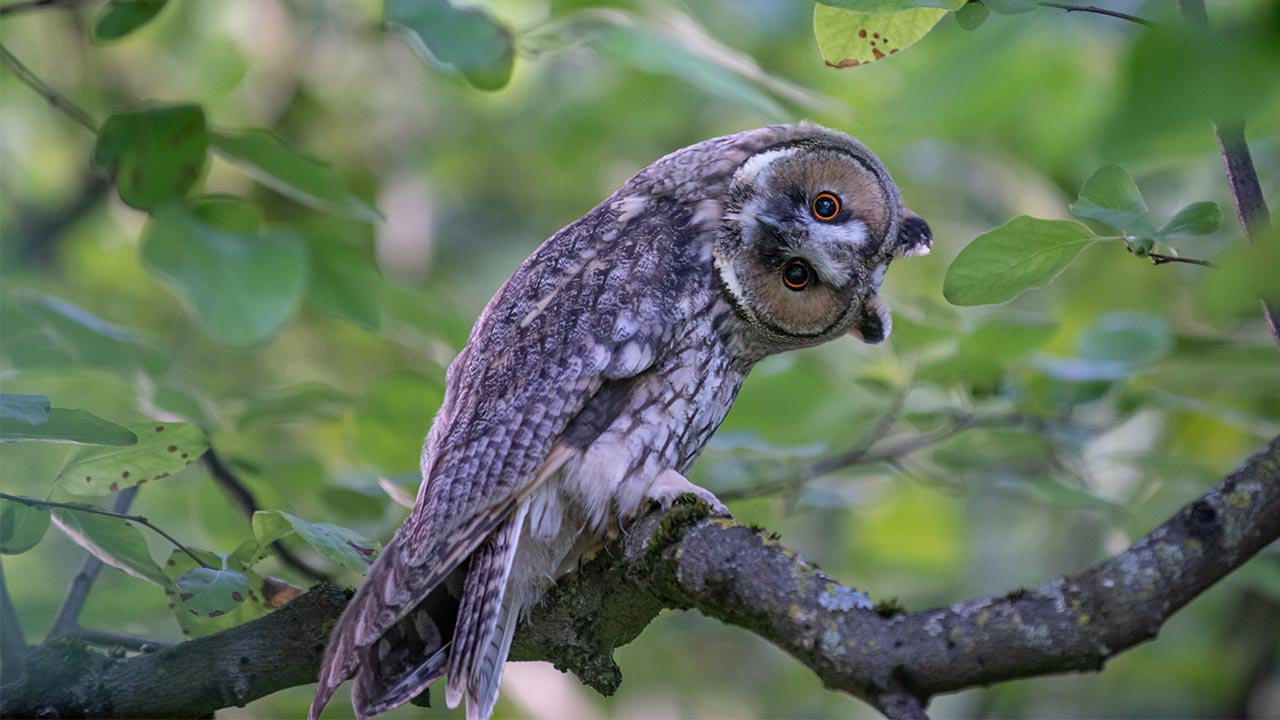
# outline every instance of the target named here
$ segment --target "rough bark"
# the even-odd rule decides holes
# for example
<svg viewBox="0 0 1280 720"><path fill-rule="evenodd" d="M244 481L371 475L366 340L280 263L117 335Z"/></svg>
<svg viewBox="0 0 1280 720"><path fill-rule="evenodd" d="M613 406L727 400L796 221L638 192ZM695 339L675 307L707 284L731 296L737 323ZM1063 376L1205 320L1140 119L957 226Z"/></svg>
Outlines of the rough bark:
<svg viewBox="0 0 1280 720"><path fill-rule="evenodd" d="M1005 680L1072 671L1099 671L1110 657L1153 637L1172 614L1280 536L1280 438L1275 438L1216 486L1126 550L1073 576L1056 579L1041 586L922 612L877 612L863 594L838 583L763 533L722 517L705 517L705 507L687 505L648 515L592 562L560 583L517 634L512 659L547 659L608 695L622 680L611 651L634 638L662 608L693 609L761 635L813 670L828 687L864 699L892 718L922 718L931 696ZM23 676L0 687L0 713L4 716L203 717L224 706L242 704L284 688L314 682L324 637L346 601L345 592L321 585L271 615L216 635L157 652L113 660L64 641L31 652Z"/></svg>

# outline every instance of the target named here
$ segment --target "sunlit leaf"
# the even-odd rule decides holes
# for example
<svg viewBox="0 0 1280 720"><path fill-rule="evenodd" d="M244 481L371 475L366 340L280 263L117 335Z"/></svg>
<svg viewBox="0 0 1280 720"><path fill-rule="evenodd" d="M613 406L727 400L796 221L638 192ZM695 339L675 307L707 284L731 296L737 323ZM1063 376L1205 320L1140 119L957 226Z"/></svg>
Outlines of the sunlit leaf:
<svg viewBox="0 0 1280 720"><path fill-rule="evenodd" d="M387 23L407 29L411 44L425 60L443 63L456 68L472 86L484 90L498 90L505 86L510 78L515 57L514 40L511 30L480 8L472 7L457 8L448 0L384 0L384 16Z"/></svg>
<svg viewBox="0 0 1280 720"><path fill-rule="evenodd" d="M969 0L818 0L818 4L864 13L896 13L915 8L935 8L954 11L962 9Z"/></svg>
<svg viewBox="0 0 1280 720"><path fill-rule="evenodd" d="M1203 201L1191 204L1179 210L1160 230L1160 234L1167 238L1211 234L1219 229L1222 219L1222 211L1216 203L1209 201Z"/></svg>
<svg viewBox="0 0 1280 720"><path fill-rule="evenodd" d="M154 562L144 538L134 524L124 519L72 509L55 509L52 514L53 522L77 544L105 563L139 579L163 586L166 582L163 572Z"/></svg>
<svg viewBox="0 0 1280 720"><path fill-rule="evenodd" d="M209 133L212 147L216 152L243 169L261 183L307 206L320 211L375 223L382 218L375 208L346 190L330 165L282 141L268 130L250 129L239 131L213 131Z"/></svg>
<svg viewBox="0 0 1280 720"><path fill-rule="evenodd" d="M279 511L259 511L253 515L253 528L260 547L264 547L295 532L317 551L332 561L348 568L364 572L376 556L382 544L368 539L352 530L331 524L312 523Z"/></svg>
<svg viewBox="0 0 1280 720"><path fill-rule="evenodd" d="M218 570L210 568L197 567L188 571L177 579L176 585L183 608L196 615L213 618L232 611L249 599L249 580L243 573L233 570Z"/></svg>
<svg viewBox="0 0 1280 720"><path fill-rule="evenodd" d="M814 29L820 51L826 64L838 68L851 67L887 57L913 44L925 35L948 11L931 7L923 7L890 13L877 13L859 12L818 4L814 11Z"/></svg>
<svg viewBox="0 0 1280 720"><path fill-rule="evenodd" d="M74 443L92 445L127 446L137 442L137 436L130 430L85 411L76 409L53 408L45 422L35 424L8 418L0 418L0 442L19 441L37 441Z"/></svg>
<svg viewBox="0 0 1280 720"><path fill-rule="evenodd" d="M152 210L163 204L183 197L199 177L204 166L208 141L204 113L197 105L177 105L114 115L105 121L100 130L94 152L94 162L110 175L122 200L129 205L142 210Z"/></svg>
<svg viewBox="0 0 1280 720"><path fill-rule="evenodd" d="M85 495L102 495L127 487L166 477L177 472L201 457L209 447L209 440L199 428L191 424L154 422L127 426L137 437L137 443L126 447L108 449L84 448L71 455L56 480L69 492Z"/></svg>
<svg viewBox="0 0 1280 720"><path fill-rule="evenodd" d="M1156 230L1146 217L1147 205L1131 175L1120 166L1108 165L1099 169L1082 186L1078 200L1069 206L1070 212L1077 217L1095 220L1114 228L1128 236L1158 238Z"/></svg>
<svg viewBox="0 0 1280 720"><path fill-rule="evenodd" d="M1052 282L1079 252L1099 240L1087 227L1070 221L1046 220L1021 215L1000 227L979 236L961 251L946 272L942 294L955 305L980 305L1006 302L1026 290L1046 286Z"/></svg>
<svg viewBox="0 0 1280 720"><path fill-rule="evenodd" d="M3 351L17 367L26 368L98 367L129 375L141 370L155 376L168 368L168 357L160 348L124 329L64 300L22 288L12 293L12 302L5 305L5 339Z"/></svg>
<svg viewBox="0 0 1280 720"><path fill-rule="evenodd" d="M144 230L141 241L141 254L148 267L174 283L191 306L203 326L214 339L231 346L248 346L261 343L273 337L296 310L305 292L308 264L305 246L295 235L281 230L268 230L260 234L218 225L177 206L168 206L154 213Z"/></svg>
<svg viewBox="0 0 1280 720"><path fill-rule="evenodd" d="M121 39L151 21L164 7L168 0L110 0L103 8L96 19L93 30L93 38L99 42L108 42Z"/></svg>
<svg viewBox="0 0 1280 720"><path fill-rule="evenodd" d="M22 503L0 498L0 554L14 555L23 553L33 548L43 539L50 523L50 511L46 508L30 506Z"/></svg>

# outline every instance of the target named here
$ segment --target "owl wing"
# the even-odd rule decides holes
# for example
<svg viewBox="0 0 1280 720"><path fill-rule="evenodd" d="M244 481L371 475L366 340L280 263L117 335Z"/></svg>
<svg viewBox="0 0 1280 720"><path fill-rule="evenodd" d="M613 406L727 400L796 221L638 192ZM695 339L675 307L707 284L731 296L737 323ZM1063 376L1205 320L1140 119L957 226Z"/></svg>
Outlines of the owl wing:
<svg viewBox="0 0 1280 720"><path fill-rule="evenodd" d="M606 383L638 375L660 359L689 319L691 282L709 283L710 242L703 239L685 205L651 197L632 203L604 203L545 242L503 285L477 321L466 347L448 370L445 400L428 436L423 459L424 480L413 513L375 563L335 627L329 641L311 714L315 717L339 684L352 674L366 651L481 545L544 477L550 476L573 452L558 439Z"/></svg>

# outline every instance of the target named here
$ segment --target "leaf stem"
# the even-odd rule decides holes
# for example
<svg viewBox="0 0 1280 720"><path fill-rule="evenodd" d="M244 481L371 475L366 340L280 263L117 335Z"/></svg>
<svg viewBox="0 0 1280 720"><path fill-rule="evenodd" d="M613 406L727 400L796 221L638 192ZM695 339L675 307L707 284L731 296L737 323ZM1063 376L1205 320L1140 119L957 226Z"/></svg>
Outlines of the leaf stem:
<svg viewBox="0 0 1280 720"><path fill-rule="evenodd" d="M1154 265L1159 265L1169 263L1182 263L1208 267L1217 267L1214 263L1210 261L1161 254L1159 253L1148 253L1148 256Z"/></svg>
<svg viewBox="0 0 1280 720"><path fill-rule="evenodd" d="M63 112L79 124L93 132L97 133L97 126L90 114L46 83L37 76L11 53L4 45L0 45L0 60L16 74L20 80L29 86L44 98L52 107Z"/></svg>
<svg viewBox="0 0 1280 720"><path fill-rule="evenodd" d="M113 517L137 523L144 526L160 535L201 566L210 569L214 569L198 557L189 549L166 532L153 524L145 516L129 515L115 512L91 506L43 500L0 492L0 498L31 506L57 508Z"/></svg>
<svg viewBox="0 0 1280 720"><path fill-rule="evenodd" d="M1090 5L1086 6L1067 3L1053 2L1040 2L1040 6L1060 9L1069 12L1082 12L1096 14L1121 19L1148 27L1152 27L1156 24L1149 20L1130 14Z"/></svg>

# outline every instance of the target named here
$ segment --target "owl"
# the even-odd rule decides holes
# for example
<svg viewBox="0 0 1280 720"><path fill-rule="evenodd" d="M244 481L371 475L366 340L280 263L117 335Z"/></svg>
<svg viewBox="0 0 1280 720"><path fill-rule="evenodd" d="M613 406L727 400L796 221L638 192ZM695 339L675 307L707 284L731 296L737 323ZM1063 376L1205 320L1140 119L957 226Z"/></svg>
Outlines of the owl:
<svg viewBox="0 0 1280 720"><path fill-rule="evenodd" d="M704 141L669 154L640 171L605 201L543 243L500 288L476 321L467 344L447 370L445 396L424 443L417 505L375 562L331 633L309 717L315 719L341 682L354 675L351 695L357 717L374 716L405 703L446 673L445 698L451 708L465 699L467 718L490 718L516 624L556 580L654 500L666 508L681 494L694 493L720 514L727 510L713 495L684 476L724 418L751 367L769 354L817 345L849 333L867 343L881 342L890 332L890 316L878 292L891 259L929 252L932 237L926 222L903 208L898 189L875 154L843 133L803 123L767 127Z"/></svg>

